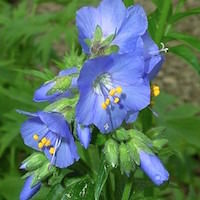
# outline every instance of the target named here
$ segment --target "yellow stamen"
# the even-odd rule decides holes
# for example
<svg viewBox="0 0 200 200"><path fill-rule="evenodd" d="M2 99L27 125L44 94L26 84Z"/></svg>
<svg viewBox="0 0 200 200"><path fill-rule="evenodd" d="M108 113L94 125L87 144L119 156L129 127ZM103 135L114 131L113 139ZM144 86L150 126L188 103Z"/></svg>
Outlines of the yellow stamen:
<svg viewBox="0 0 200 200"><path fill-rule="evenodd" d="M49 151L49 152L52 156L55 152L55 148L53 147L51 147Z"/></svg>
<svg viewBox="0 0 200 200"><path fill-rule="evenodd" d="M42 137L41 143L45 144L47 142L47 138L45 136L43 139Z"/></svg>
<svg viewBox="0 0 200 200"><path fill-rule="evenodd" d="M105 102L105 103L107 107L110 103L110 99L108 97Z"/></svg>
<svg viewBox="0 0 200 200"><path fill-rule="evenodd" d="M102 102L102 107L105 111L107 108L107 106L105 102L103 104Z"/></svg>
<svg viewBox="0 0 200 200"><path fill-rule="evenodd" d="M51 145L51 141L49 140L47 140L45 144L46 148L47 147Z"/></svg>
<svg viewBox="0 0 200 200"><path fill-rule="evenodd" d="M35 135L34 133L33 138L36 142L39 138L40 137L36 134Z"/></svg>
<svg viewBox="0 0 200 200"><path fill-rule="evenodd" d="M120 86L116 88L116 92L119 94L123 93L122 92L122 86L121 88Z"/></svg>
<svg viewBox="0 0 200 200"><path fill-rule="evenodd" d="M157 96L160 94L160 90L159 86L154 85L152 88L152 95L156 97Z"/></svg>
<svg viewBox="0 0 200 200"><path fill-rule="evenodd" d="M114 96L116 92L116 90L115 89L111 89L109 93L110 96Z"/></svg>
<svg viewBox="0 0 200 200"><path fill-rule="evenodd" d="M44 144L41 142L38 143L38 148L41 149L43 148Z"/></svg>
<svg viewBox="0 0 200 200"><path fill-rule="evenodd" d="M114 100L114 104L115 102L117 104L120 100L117 96Z"/></svg>

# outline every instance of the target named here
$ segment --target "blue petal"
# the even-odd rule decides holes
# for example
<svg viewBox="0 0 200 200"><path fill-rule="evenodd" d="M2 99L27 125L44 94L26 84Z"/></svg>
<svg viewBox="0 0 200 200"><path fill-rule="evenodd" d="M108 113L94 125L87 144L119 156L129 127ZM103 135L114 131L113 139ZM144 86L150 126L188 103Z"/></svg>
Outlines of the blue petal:
<svg viewBox="0 0 200 200"><path fill-rule="evenodd" d="M49 127L47 128L57 135L67 139L67 140L71 137L71 133L70 132L69 127L65 119L62 114L53 112L45 112L41 111L37 113L43 123L47 125L45 126Z"/></svg>
<svg viewBox="0 0 200 200"><path fill-rule="evenodd" d="M48 127L41 121L39 117L34 117L29 119L22 124L21 130L21 134L25 144L28 146L33 148L34 149L39 150L38 147L38 141L35 141L33 138L33 137L36 133L39 137L39 140L43 138L48 131Z"/></svg>
<svg viewBox="0 0 200 200"><path fill-rule="evenodd" d="M98 8L98 10L101 16L101 24L99 24L101 27L103 31L104 37L106 37L112 34L113 34L119 30L124 19L126 14L126 8L122 0L102 0Z"/></svg>
<svg viewBox="0 0 200 200"><path fill-rule="evenodd" d="M113 55L113 58L112 56L114 62L112 66L109 71L112 75L112 79L116 82L121 83L125 85L129 85L131 84L133 85L139 81L144 75L144 60L142 56L138 56L134 54L130 53L132 54L129 54Z"/></svg>
<svg viewBox="0 0 200 200"><path fill-rule="evenodd" d="M135 42L137 37L141 36L146 32L148 25L147 17L145 12L143 8L139 5L134 5L136 6L129 7L129 8L127 11L126 17L120 29L117 33L115 40L112 42L120 47L120 51L121 53L126 52L128 47L130 48L129 51L134 51L135 49ZM132 49L130 44L133 44Z"/></svg>
<svg viewBox="0 0 200 200"><path fill-rule="evenodd" d="M134 123L132 122L136 121L137 118L139 114L139 112L128 112L126 118L126 122L127 124L130 123Z"/></svg>
<svg viewBox="0 0 200 200"><path fill-rule="evenodd" d="M60 71L58 75L59 77L66 76L73 74L78 73L78 69L75 67L74 67Z"/></svg>
<svg viewBox="0 0 200 200"><path fill-rule="evenodd" d="M143 151L140 151L140 156L141 168L149 177L156 185L160 185L166 181L168 181L169 177L169 173L168 172L164 167L162 163L158 157L154 155L152 155Z"/></svg>
<svg viewBox="0 0 200 200"><path fill-rule="evenodd" d="M55 81L51 81L49 82L48 82L44 84L38 89L35 91L33 100L36 102L52 101L54 99L59 95L60 95L60 92L57 92L51 95L48 95L48 92L54 87L55 83Z"/></svg>
<svg viewBox="0 0 200 200"><path fill-rule="evenodd" d="M33 178L33 176L29 176L26 180L24 184L23 188L20 194L20 200L28 200L32 198L30 197L33 197L39 190L41 186L41 183L39 183L33 187L31 187L32 182Z"/></svg>
<svg viewBox="0 0 200 200"><path fill-rule="evenodd" d="M90 52L90 50L88 46L85 42L85 39L92 39L94 35L95 30L97 25L100 25L100 17L98 13L97 9L90 7L84 7L77 11L76 19L76 23L79 33L79 41L84 51L89 54Z"/></svg>
<svg viewBox="0 0 200 200"><path fill-rule="evenodd" d="M156 44L151 38L148 32L146 32L142 37L144 45L144 49L145 63L145 73L146 73L149 80L152 80L157 74L161 68L162 65L164 61L164 57L160 54L158 46Z"/></svg>
<svg viewBox="0 0 200 200"><path fill-rule="evenodd" d="M78 122L87 126L91 124L92 124L94 113L95 115L94 110L97 96L91 91L85 91L85 93L82 93L82 91L80 91L81 93L79 100L76 107L76 119Z"/></svg>
<svg viewBox="0 0 200 200"><path fill-rule="evenodd" d="M90 128L86 126L82 126L79 124L77 124L77 131L78 137L81 143L84 147L86 149L87 149L90 143L91 139L91 132Z"/></svg>
<svg viewBox="0 0 200 200"><path fill-rule="evenodd" d="M149 83L142 79L139 80L141 81L139 81L133 85L129 86L124 86L124 88L122 83L122 85L123 91L125 95L124 96L124 104L130 109L128 110L138 111L142 110L150 104L150 87Z"/></svg>
<svg viewBox="0 0 200 200"><path fill-rule="evenodd" d="M54 159L52 164L56 166L57 167L61 168L65 168L73 164L74 162L79 160L79 157L77 151L76 145L72 137L71 138L69 142L68 142L63 138L60 145L57 150L55 155L55 159ZM52 155L50 154L48 149L45 149L45 153L50 162L51 160L52 162Z"/></svg>
<svg viewBox="0 0 200 200"><path fill-rule="evenodd" d="M110 105L106 110L102 109L102 103L106 100L103 98L104 97L99 95L97 99L96 100L96 105L94 111L93 109L94 115L93 124L94 124L99 128L102 133L108 133L119 127L122 123L126 115L126 109L120 104L113 104L110 108Z"/></svg>

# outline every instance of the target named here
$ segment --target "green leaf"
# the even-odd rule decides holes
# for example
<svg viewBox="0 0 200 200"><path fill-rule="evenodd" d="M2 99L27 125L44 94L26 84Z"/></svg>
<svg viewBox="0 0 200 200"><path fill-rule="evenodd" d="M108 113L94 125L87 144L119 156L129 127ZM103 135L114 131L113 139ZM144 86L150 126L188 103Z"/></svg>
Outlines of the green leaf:
<svg viewBox="0 0 200 200"><path fill-rule="evenodd" d="M172 24L186 17L193 15L200 14L200 7L199 7L197 8L196 8L189 10L185 12L181 12L176 14L171 17L170 22Z"/></svg>
<svg viewBox="0 0 200 200"><path fill-rule="evenodd" d="M93 199L94 195L94 183L93 185L91 178L88 176L84 176L86 177L74 178L67 178L65 182L66 189L65 190L62 196L61 200L81 200L79 199L85 200L89 200Z"/></svg>
<svg viewBox="0 0 200 200"><path fill-rule="evenodd" d="M183 42L189 45L194 48L196 48L199 52L200 50L200 40L197 38L193 36L181 33L173 32L171 33L169 33L166 37L167 39L174 40L178 40Z"/></svg>
<svg viewBox="0 0 200 200"><path fill-rule="evenodd" d="M47 196L47 199L52 200L57 200L62 198L63 196L63 192L64 194L65 188L60 184L56 184L58 185L53 186L49 192Z"/></svg>
<svg viewBox="0 0 200 200"><path fill-rule="evenodd" d="M95 200L99 200L101 193L106 182L111 168L108 166L106 166L106 162L105 162L104 158L102 158L98 173L97 175L95 189Z"/></svg>
<svg viewBox="0 0 200 200"><path fill-rule="evenodd" d="M111 44L115 37L115 34L112 34L108 36L101 44L101 46L107 46Z"/></svg>
<svg viewBox="0 0 200 200"><path fill-rule="evenodd" d="M180 45L178 46L172 47L171 46L170 51L173 53L179 56L185 60L187 62L200 74L200 65L198 59L193 52L192 52L190 48L184 45Z"/></svg>

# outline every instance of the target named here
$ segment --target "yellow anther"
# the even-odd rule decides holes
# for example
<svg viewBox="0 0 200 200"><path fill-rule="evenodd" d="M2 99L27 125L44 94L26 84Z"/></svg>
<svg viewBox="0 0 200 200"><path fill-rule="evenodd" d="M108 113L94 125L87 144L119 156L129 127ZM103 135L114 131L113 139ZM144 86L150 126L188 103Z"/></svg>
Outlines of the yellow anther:
<svg viewBox="0 0 200 200"><path fill-rule="evenodd" d="M121 88L120 86L116 88L116 92L119 94L123 93L122 92L122 86Z"/></svg>
<svg viewBox="0 0 200 200"><path fill-rule="evenodd" d="M42 137L41 143L45 144L47 142L47 138L45 136L43 139Z"/></svg>
<svg viewBox="0 0 200 200"><path fill-rule="evenodd" d="M51 141L49 140L47 140L45 144L46 148L47 147L51 145Z"/></svg>
<svg viewBox="0 0 200 200"><path fill-rule="evenodd" d="M105 111L107 108L107 106L105 102L103 104L102 102L102 107Z"/></svg>
<svg viewBox="0 0 200 200"><path fill-rule="evenodd" d="M160 94L160 90L159 86L154 85L153 87L152 85L152 95L156 97L157 96Z"/></svg>
<svg viewBox="0 0 200 200"><path fill-rule="evenodd" d="M51 147L49 151L49 152L52 156L55 152L55 148L53 147Z"/></svg>
<svg viewBox="0 0 200 200"><path fill-rule="evenodd" d="M111 89L109 93L110 96L114 96L116 92L116 90L115 89Z"/></svg>
<svg viewBox="0 0 200 200"><path fill-rule="evenodd" d="M114 100L114 104L115 102L117 104L120 100L117 96Z"/></svg>
<svg viewBox="0 0 200 200"><path fill-rule="evenodd" d="M43 148L44 144L41 142L38 143L38 148L41 149Z"/></svg>
<svg viewBox="0 0 200 200"><path fill-rule="evenodd" d="M110 103L110 99L108 97L105 102L105 103L107 107Z"/></svg>
<svg viewBox="0 0 200 200"><path fill-rule="evenodd" d="M35 135L34 133L33 138L36 142L39 138L40 137L36 134Z"/></svg>

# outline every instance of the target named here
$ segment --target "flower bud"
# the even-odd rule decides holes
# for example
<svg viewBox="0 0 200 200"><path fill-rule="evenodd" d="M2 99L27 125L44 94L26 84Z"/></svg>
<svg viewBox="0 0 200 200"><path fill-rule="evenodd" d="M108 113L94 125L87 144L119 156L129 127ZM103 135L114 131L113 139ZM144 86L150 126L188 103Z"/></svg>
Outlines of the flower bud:
<svg viewBox="0 0 200 200"><path fill-rule="evenodd" d="M118 160L119 148L117 142L112 139L109 139L105 144L104 151L107 162L113 167L116 167L118 164Z"/></svg>
<svg viewBox="0 0 200 200"><path fill-rule="evenodd" d="M168 172L164 167L162 163L159 158L155 155L150 154L144 151L140 151L140 156L141 168L147 175L152 181L153 182L157 185L161 185L162 184L166 181L168 181L169 177L169 173Z"/></svg>
<svg viewBox="0 0 200 200"><path fill-rule="evenodd" d="M120 160L120 165L121 171L122 173L126 173L126 174L128 177L130 173L134 166L135 169L134 161L133 163L129 153L127 146L123 143L122 143L119 148Z"/></svg>
<svg viewBox="0 0 200 200"><path fill-rule="evenodd" d="M35 171L34 172L34 177L32 182L32 186L36 185L39 182L43 181L50 176L55 172L56 172L56 167L52 166L49 162L48 160L47 162L46 162L39 168Z"/></svg>
<svg viewBox="0 0 200 200"><path fill-rule="evenodd" d="M41 167L44 162L47 161L46 157L41 153L33 153L33 154L23 161L21 167L20 165L20 169L23 169L28 171L32 171L39 168L40 167Z"/></svg>

